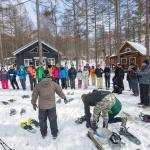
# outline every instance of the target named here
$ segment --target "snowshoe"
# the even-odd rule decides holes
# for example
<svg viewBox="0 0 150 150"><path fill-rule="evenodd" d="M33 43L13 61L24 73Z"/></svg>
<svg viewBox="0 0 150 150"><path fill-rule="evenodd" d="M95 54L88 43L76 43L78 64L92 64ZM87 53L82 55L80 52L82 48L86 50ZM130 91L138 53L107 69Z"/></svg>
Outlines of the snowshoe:
<svg viewBox="0 0 150 150"><path fill-rule="evenodd" d="M85 116L83 116L79 118L74 122L77 124L82 124L85 120L86 122L86 120Z"/></svg>
<svg viewBox="0 0 150 150"><path fill-rule="evenodd" d="M36 133L36 131L32 126L27 124L27 122L21 122L20 125L21 128L28 131L28 132L35 133Z"/></svg>
<svg viewBox="0 0 150 150"><path fill-rule="evenodd" d="M69 98L68 101L69 102L73 101L75 99L73 98Z"/></svg>
<svg viewBox="0 0 150 150"><path fill-rule="evenodd" d="M146 114L144 114L141 112L139 116L140 119L145 122L150 123L150 115Z"/></svg>
<svg viewBox="0 0 150 150"><path fill-rule="evenodd" d="M29 125L34 125L35 127L39 127L39 122L34 119L30 118L29 118L27 122L28 122Z"/></svg>
<svg viewBox="0 0 150 150"><path fill-rule="evenodd" d="M14 109L10 109L10 116L12 116L16 114L18 112Z"/></svg>
<svg viewBox="0 0 150 150"><path fill-rule="evenodd" d="M12 103L17 100L11 99L7 101L9 101L10 102Z"/></svg>
<svg viewBox="0 0 150 150"><path fill-rule="evenodd" d="M24 98L22 99L29 98L31 97L28 95L23 95L22 98Z"/></svg>
<svg viewBox="0 0 150 150"><path fill-rule="evenodd" d="M26 113L26 111L23 107L20 112L20 114L21 116Z"/></svg>
<svg viewBox="0 0 150 150"><path fill-rule="evenodd" d="M3 103L1 104L8 105L9 103L5 101L0 101Z"/></svg>
<svg viewBox="0 0 150 150"><path fill-rule="evenodd" d="M136 144L139 145L141 144L141 141L139 139L129 132L127 128L123 127L121 127L119 133L121 135L125 136L127 139Z"/></svg>

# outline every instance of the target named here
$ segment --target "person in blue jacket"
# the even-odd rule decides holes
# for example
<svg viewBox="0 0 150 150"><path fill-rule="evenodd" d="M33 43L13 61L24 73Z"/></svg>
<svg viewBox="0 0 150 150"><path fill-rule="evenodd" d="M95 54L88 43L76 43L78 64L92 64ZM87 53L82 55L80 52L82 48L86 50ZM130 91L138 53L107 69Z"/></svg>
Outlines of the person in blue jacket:
<svg viewBox="0 0 150 150"><path fill-rule="evenodd" d="M62 89L67 89L67 85L66 81L68 76L68 72L66 68L62 66L60 67L59 78L61 79L61 83Z"/></svg>
<svg viewBox="0 0 150 150"><path fill-rule="evenodd" d="M14 90L17 88L18 90L19 88L16 78L17 74L17 71L15 70L13 65L11 65L9 70L8 71L8 76L11 84ZM16 87L15 88L15 86L16 86Z"/></svg>
<svg viewBox="0 0 150 150"><path fill-rule="evenodd" d="M20 65L20 69L17 74L18 74L23 91L24 90L26 90L26 81L27 71L26 71L24 66L22 65Z"/></svg>

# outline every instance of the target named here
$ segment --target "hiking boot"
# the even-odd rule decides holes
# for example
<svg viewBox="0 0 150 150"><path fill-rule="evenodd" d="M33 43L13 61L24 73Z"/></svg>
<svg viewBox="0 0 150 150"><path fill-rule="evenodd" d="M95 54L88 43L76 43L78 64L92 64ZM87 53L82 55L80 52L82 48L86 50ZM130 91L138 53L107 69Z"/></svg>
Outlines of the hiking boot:
<svg viewBox="0 0 150 150"><path fill-rule="evenodd" d="M43 139L45 139L47 135L47 133L43 133L41 134Z"/></svg>
<svg viewBox="0 0 150 150"><path fill-rule="evenodd" d="M138 105L142 105L144 104L140 102L139 104L138 102Z"/></svg>
<svg viewBox="0 0 150 150"><path fill-rule="evenodd" d="M121 126L125 128L126 127L127 117L122 117L121 121L122 120Z"/></svg>
<svg viewBox="0 0 150 150"><path fill-rule="evenodd" d="M58 134L56 133L52 135L54 140L55 139L56 139Z"/></svg>

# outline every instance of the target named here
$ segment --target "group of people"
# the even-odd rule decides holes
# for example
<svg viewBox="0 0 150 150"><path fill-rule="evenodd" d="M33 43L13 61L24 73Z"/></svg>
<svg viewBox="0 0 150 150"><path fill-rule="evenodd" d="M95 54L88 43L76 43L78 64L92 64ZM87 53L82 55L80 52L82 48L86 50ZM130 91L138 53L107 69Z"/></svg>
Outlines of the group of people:
<svg viewBox="0 0 150 150"><path fill-rule="evenodd" d="M7 72L3 66L1 69L0 74L0 78L2 85L2 89L9 89L9 87L8 80L9 82L9 79L13 89L20 89L17 81L16 78L18 76L23 90L26 90L26 81L27 75L29 76L30 86L31 91L32 91L36 84L42 80L43 78L43 72L46 71L51 79L57 83L60 84L61 81L61 85L62 89L67 89L69 86L72 90L76 88L75 83L76 78L78 83L78 88L82 88L87 89L89 85L90 77L92 82L91 84L94 86L97 86L98 90L104 88L103 83L103 74L104 74L106 86L106 90L110 88L110 67L107 65L103 70L101 66L99 65L98 64L97 69L94 65L90 67L88 63L82 68L80 65L78 69L75 68L73 63L69 69L66 64L65 66L57 64L55 66L48 64L45 70L42 65L39 65L36 69L35 67L31 62L28 67L25 67L24 65L20 65L18 68L16 65L11 65Z"/></svg>

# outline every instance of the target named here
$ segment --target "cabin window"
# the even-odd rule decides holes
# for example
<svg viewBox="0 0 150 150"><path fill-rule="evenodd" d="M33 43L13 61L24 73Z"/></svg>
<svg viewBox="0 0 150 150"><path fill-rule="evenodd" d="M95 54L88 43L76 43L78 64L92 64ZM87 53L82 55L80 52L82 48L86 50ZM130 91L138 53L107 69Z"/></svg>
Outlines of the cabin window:
<svg viewBox="0 0 150 150"><path fill-rule="evenodd" d="M24 65L25 67L29 66L30 62L32 62L32 59L24 59Z"/></svg>
<svg viewBox="0 0 150 150"><path fill-rule="evenodd" d="M127 48L126 47L125 52L131 51L131 48Z"/></svg>
<svg viewBox="0 0 150 150"><path fill-rule="evenodd" d="M131 65L132 64L136 65L136 57L131 57L129 58L130 64Z"/></svg>
<svg viewBox="0 0 150 150"><path fill-rule="evenodd" d="M127 58L121 58L121 64L127 64Z"/></svg>
<svg viewBox="0 0 150 150"><path fill-rule="evenodd" d="M48 58L48 63L52 64L50 65L55 65L55 58Z"/></svg>

